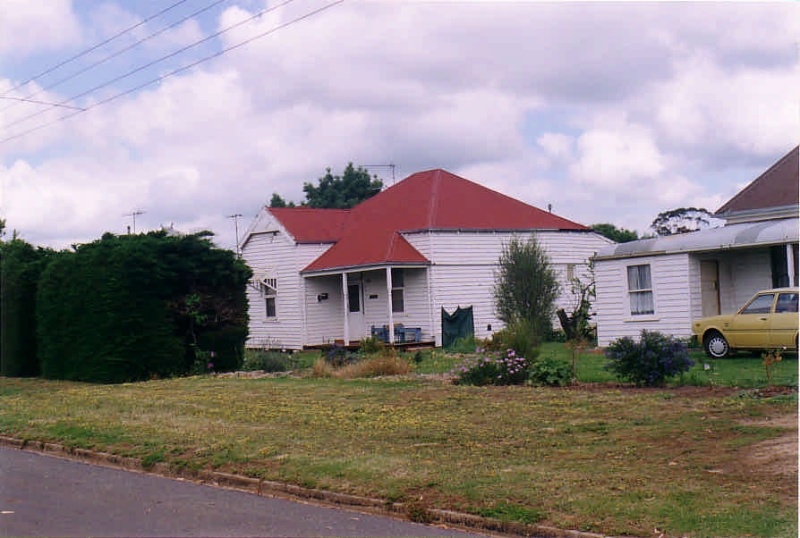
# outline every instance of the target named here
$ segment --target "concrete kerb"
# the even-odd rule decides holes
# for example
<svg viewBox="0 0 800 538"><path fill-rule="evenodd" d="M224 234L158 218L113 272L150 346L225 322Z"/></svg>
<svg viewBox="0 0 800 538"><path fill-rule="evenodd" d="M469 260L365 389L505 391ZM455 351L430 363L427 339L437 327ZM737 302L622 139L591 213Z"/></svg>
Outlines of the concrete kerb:
<svg viewBox="0 0 800 538"><path fill-rule="evenodd" d="M423 513L409 504L347 494L320 490L284 483L207 470L195 471L175 468L160 462L146 468L140 459L39 441L26 440L0 435L0 446L47 454L92 464L193 482L265 496L353 509L374 514L387 515L429 523L442 524L474 531L485 531L516 536L535 536L539 538L616 538L608 535L536 525L501 521L470 514L430 508L422 508Z"/></svg>

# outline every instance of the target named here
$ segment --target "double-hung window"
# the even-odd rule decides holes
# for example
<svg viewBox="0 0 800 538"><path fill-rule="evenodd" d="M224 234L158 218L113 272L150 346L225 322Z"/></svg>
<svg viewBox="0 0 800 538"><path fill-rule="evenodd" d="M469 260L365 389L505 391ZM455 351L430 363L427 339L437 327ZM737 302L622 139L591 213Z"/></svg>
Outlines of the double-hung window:
<svg viewBox="0 0 800 538"><path fill-rule="evenodd" d="M266 318L275 318L276 314L277 278L266 278L262 281L263 285L262 290L265 301L266 313Z"/></svg>
<svg viewBox="0 0 800 538"><path fill-rule="evenodd" d="M404 312L404 274L403 269L391 269L392 289L391 288L392 307L392 312L399 313Z"/></svg>
<svg viewBox="0 0 800 538"><path fill-rule="evenodd" d="M643 265L627 266L627 276L631 315L635 316L640 315L647 315L654 314L654 300L651 277L651 269L648 263Z"/></svg>

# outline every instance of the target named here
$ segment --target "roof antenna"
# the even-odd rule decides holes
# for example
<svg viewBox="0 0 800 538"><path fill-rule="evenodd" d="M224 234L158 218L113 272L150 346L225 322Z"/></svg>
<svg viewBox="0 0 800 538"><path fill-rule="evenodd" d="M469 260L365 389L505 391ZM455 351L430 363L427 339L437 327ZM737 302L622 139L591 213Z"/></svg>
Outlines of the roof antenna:
<svg viewBox="0 0 800 538"><path fill-rule="evenodd" d="M548 203L548 212L551 213L552 213L552 204Z"/></svg>
<svg viewBox="0 0 800 538"><path fill-rule="evenodd" d="M361 167L369 169L370 168L390 168L392 176L392 185L396 184L395 183L395 170L396 166L393 162L388 164L378 164L358 165Z"/></svg>

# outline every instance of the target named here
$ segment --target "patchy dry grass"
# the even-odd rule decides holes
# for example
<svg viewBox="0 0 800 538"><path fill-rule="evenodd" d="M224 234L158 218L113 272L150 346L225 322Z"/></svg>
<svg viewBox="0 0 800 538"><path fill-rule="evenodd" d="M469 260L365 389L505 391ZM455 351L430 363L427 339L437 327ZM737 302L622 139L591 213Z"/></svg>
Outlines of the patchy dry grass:
<svg viewBox="0 0 800 538"><path fill-rule="evenodd" d="M370 378L385 376L393 376L409 374L412 370L412 366L406 359L396 356L384 356L377 355L340 367L334 367L322 359L318 359L314 364L311 370L311 376L319 378L332 378L347 379Z"/></svg>
<svg viewBox="0 0 800 538"><path fill-rule="evenodd" d="M202 377L110 386L36 380L0 379L0 434L91 448L192 469L210 468L337 491L412 502L423 512L426 507L446 508L504 519L619 535L653 536L653 529L666 530L669 536L797 536L797 454L774 463L767 456L774 444L797 434L797 393L698 387L673 387L661 389L618 389L587 385L563 389L455 386L432 379L405 378L365 380L272 378L252 379Z"/></svg>

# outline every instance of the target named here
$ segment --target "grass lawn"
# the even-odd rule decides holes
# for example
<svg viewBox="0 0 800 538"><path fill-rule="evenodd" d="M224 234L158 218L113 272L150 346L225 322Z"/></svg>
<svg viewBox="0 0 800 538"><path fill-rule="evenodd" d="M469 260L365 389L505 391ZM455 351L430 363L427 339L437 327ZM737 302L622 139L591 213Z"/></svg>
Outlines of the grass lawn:
<svg viewBox="0 0 800 538"><path fill-rule="evenodd" d="M324 489L457 510L495 518L617 535L652 536L656 528L675 536L722 536L797 537L797 359L786 359L777 365L772 381L787 380L788 389L763 388L764 369L760 357L720 360L708 371L697 365L693 385L644 390L610 385L614 378L602 370L603 356L587 353L578 358L579 387L556 388L456 386L432 376L347 380L343 379L198 377L119 385L98 385L31 379L0 379L0 434L100 450L190 469L209 468ZM426 374L450 370L459 360L438 351L426 353L418 370ZM547 344L541 352L570 354L561 345ZM743 372L753 377L745 383L728 383Z"/></svg>

